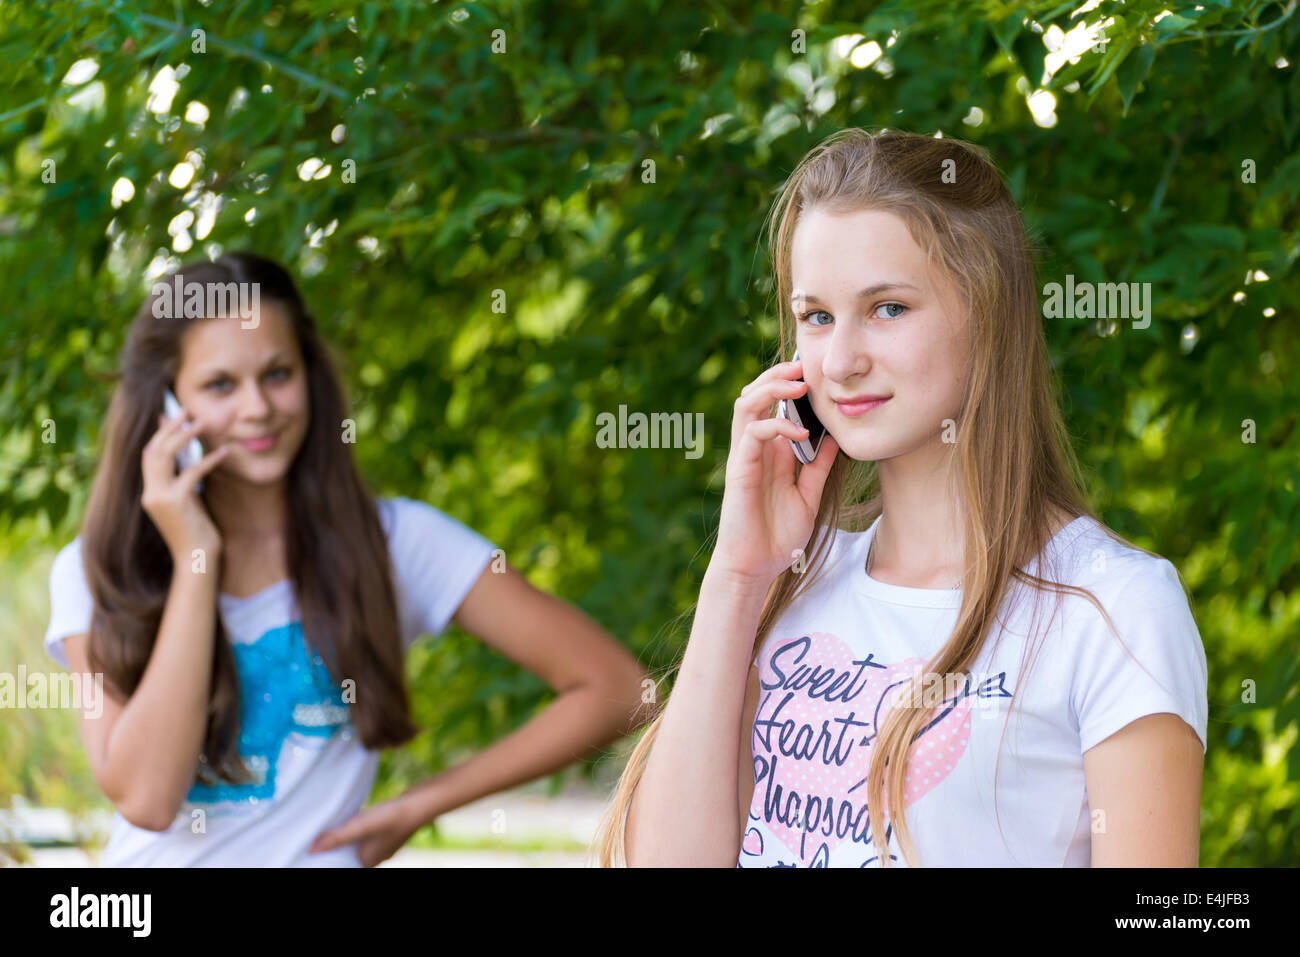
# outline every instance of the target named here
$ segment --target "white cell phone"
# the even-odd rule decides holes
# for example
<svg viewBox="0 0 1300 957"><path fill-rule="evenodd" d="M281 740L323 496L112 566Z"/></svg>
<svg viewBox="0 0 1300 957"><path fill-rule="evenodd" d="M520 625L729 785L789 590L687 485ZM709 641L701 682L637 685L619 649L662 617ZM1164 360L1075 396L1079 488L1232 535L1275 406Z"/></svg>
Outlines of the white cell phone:
<svg viewBox="0 0 1300 957"><path fill-rule="evenodd" d="M188 441L177 456L177 464L178 470L182 470L202 460L204 453L201 443L197 437ZM184 416L184 411L169 387L164 393L164 414L170 419L176 419ZM201 480L195 488L201 488Z"/></svg>
<svg viewBox="0 0 1300 957"><path fill-rule="evenodd" d="M796 425L807 429L809 433L807 438L800 440L789 440L797 459L804 464L811 464L816 457L827 430L814 412L809 396L809 392L805 391L803 395L793 399L780 399L778 406L778 415L791 421ZM799 355L796 350L794 360L798 361ZM804 381L801 376L797 381Z"/></svg>

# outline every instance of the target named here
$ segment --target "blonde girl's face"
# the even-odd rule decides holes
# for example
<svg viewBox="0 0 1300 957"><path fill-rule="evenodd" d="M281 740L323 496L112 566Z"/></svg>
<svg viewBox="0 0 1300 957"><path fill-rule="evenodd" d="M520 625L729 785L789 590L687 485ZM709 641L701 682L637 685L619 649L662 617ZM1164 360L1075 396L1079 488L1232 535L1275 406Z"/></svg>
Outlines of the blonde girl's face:
<svg viewBox="0 0 1300 957"><path fill-rule="evenodd" d="M971 364L971 343L967 319L954 286L926 263L925 255L897 214L876 210L837 214L814 207L801 214L792 242L792 302L796 323L796 342L814 411L847 455L857 460L880 461L943 442L947 422L956 419L963 403ZM874 405L845 401L872 395L886 400Z"/></svg>
<svg viewBox="0 0 1300 957"><path fill-rule="evenodd" d="M276 302L262 300L253 324L246 329L240 317L209 319L195 323L183 336L175 392L181 405L195 416L205 452L227 442L233 447L214 473L256 484L271 484L284 478L305 437L309 420L309 392L304 363L291 320Z"/></svg>

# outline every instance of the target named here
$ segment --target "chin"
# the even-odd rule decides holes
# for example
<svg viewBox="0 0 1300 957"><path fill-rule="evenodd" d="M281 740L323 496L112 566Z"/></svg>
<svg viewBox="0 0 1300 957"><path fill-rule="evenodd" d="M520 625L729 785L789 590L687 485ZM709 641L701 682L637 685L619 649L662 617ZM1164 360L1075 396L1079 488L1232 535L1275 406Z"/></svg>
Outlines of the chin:
<svg viewBox="0 0 1300 957"><path fill-rule="evenodd" d="M881 444L862 437L834 435L841 452L850 458L857 461L874 461L886 456L882 454L882 448Z"/></svg>
<svg viewBox="0 0 1300 957"><path fill-rule="evenodd" d="M900 452L896 442L873 438L863 434L853 434L854 430L841 430L834 437L842 452L854 461L878 461L894 457Z"/></svg>
<svg viewBox="0 0 1300 957"><path fill-rule="evenodd" d="M287 477L290 463L286 461L258 461L250 463L239 463L225 470L228 475L236 480L255 485L268 485L278 483Z"/></svg>

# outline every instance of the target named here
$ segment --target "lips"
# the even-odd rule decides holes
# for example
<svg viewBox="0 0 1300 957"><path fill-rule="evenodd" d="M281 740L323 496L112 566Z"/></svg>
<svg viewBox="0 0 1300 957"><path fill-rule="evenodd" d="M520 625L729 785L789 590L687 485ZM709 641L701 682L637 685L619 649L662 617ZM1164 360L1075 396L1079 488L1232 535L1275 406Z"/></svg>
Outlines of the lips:
<svg viewBox="0 0 1300 957"><path fill-rule="evenodd" d="M241 446L251 452L262 452L267 451L273 447L278 437L278 432L262 436L248 439L242 439L238 440Z"/></svg>
<svg viewBox="0 0 1300 957"><path fill-rule="evenodd" d="M849 400L836 400L836 406L841 413L847 416L858 416L866 413L882 405L889 400L889 396L865 396Z"/></svg>

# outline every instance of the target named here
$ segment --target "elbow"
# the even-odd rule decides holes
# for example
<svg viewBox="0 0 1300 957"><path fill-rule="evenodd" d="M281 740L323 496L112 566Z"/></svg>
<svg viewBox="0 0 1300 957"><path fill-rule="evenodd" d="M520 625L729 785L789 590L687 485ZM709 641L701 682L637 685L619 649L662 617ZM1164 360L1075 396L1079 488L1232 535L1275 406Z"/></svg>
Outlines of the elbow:
<svg viewBox="0 0 1300 957"><path fill-rule="evenodd" d="M154 832L164 832L170 829L175 821L175 813L168 815L164 807L138 806L121 804L116 807L121 816L135 827Z"/></svg>
<svg viewBox="0 0 1300 957"><path fill-rule="evenodd" d="M632 733L644 720L646 706L653 708L658 699L658 690L654 681L640 663L632 659L629 667L611 680L608 684L611 690L611 698L619 702L620 734Z"/></svg>
<svg viewBox="0 0 1300 957"><path fill-rule="evenodd" d="M161 786L138 771L133 775L125 773L120 763L112 765L101 752L90 751L91 771L96 783L119 815L134 827L153 832L166 832L175 822L185 797L186 791L175 792L172 787Z"/></svg>
<svg viewBox="0 0 1300 957"><path fill-rule="evenodd" d="M138 828L154 832L165 832L171 828L179 811L179 802L168 802L159 799L156 795L115 798L109 795L118 813L129 823Z"/></svg>

